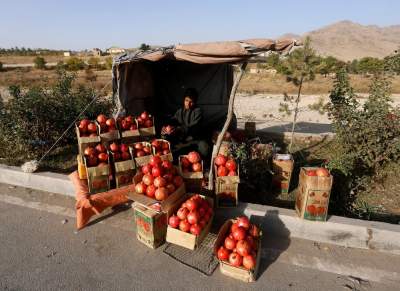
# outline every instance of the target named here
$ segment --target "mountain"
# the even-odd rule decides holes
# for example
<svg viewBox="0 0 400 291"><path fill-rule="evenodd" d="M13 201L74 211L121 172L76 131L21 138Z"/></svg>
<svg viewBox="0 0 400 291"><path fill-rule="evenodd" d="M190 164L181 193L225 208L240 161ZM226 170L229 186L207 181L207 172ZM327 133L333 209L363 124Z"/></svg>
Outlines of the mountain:
<svg viewBox="0 0 400 291"><path fill-rule="evenodd" d="M368 56L382 58L392 53L396 50L400 48L400 25L381 27L373 25L366 26L349 21L341 21L304 34L300 37L310 36L312 40L312 45L319 54L324 55L330 55L342 60L347 61Z"/></svg>

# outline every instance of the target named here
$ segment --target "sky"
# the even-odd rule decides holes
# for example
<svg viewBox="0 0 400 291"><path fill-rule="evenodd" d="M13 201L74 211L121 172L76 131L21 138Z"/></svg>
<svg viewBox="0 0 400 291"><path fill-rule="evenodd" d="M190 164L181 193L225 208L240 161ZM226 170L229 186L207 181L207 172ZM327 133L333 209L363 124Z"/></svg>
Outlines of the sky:
<svg viewBox="0 0 400 291"><path fill-rule="evenodd" d="M343 20L348 20L365 25L387 26L400 24L400 1L396 0L270 0L261 1L213 0L182 1L174 0L163 1L151 0L144 1L62 0L19 0L7 1L3 0L0 6L0 48L21 47L81 50L97 47L103 49L113 46L128 48L138 47L142 43L153 45L168 45L172 44L226 40L237 40L249 38L275 38L286 33L301 34Z"/></svg>

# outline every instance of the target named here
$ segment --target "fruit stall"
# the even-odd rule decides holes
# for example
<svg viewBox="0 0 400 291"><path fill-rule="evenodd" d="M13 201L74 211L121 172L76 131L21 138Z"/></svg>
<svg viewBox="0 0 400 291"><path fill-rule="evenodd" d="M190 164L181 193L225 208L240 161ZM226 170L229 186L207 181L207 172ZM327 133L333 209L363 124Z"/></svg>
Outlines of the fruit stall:
<svg viewBox="0 0 400 291"><path fill-rule="evenodd" d="M76 123L76 131L79 150L77 172L70 175L77 192L77 228L82 229L94 215L100 214L104 209L123 203L130 203L134 213L134 222L137 239L145 245L154 249L165 244L186 249L194 254L205 245L204 241L212 238L212 245L206 253L219 264L222 274L247 282L255 282L261 257L263 234L262 227L246 216L232 217L221 224L217 219L219 213L229 214L239 203L240 169L238 162L230 152L230 145L236 142L234 138L223 139L231 122L234 97L240 77L233 81L234 71L233 64L241 64L239 75L243 72L248 59L264 51L287 51L297 44L293 41L247 40L249 41L185 45L120 56L114 60L113 69L114 96L117 106L117 115L108 117L100 113L93 121L85 118ZM214 143L210 164L206 169L204 158L195 150L176 157L170 142L160 138L160 128L167 112L173 112L181 103L182 89L186 87L200 87L199 104L205 113L204 132L211 128L221 130ZM303 168L300 173L300 181L296 199L296 208L300 219L326 220L332 178L326 169ZM286 154L275 153L271 158L271 168L276 174L273 182L276 191L287 191L293 169L293 156ZM220 117L224 119L222 123L217 122ZM246 137L251 138L254 132Z"/></svg>

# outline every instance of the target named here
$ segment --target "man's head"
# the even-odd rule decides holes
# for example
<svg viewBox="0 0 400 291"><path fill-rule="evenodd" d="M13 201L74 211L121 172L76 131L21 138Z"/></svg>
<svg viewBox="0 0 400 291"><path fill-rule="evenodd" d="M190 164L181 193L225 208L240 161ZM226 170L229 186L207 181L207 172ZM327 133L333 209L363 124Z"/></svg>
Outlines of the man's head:
<svg viewBox="0 0 400 291"><path fill-rule="evenodd" d="M183 103L184 107L186 110L191 109L196 106L198 95L197 90L193 88L187 88L184 94L184 99Z"/></svg>

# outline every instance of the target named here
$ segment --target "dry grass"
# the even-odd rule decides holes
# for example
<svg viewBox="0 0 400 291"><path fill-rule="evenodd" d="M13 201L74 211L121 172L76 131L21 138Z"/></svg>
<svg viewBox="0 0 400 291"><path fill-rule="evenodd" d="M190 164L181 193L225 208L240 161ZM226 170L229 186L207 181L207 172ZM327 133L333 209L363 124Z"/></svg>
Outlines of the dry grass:
<svg viewBox="0 0 400 291"><path fill-rule="evenodd" d="M0 61L4 64L31 64L35 58L37 56L0 56ZM66 62L70 57L58 56L54 55L56 56L42 56L48 64L49 63L56 63L60 61L62 61ZM91 58L93 56L76 56L79 58L86 61L87 60ZM100 60L103 60L110 56L102 56L101 55Z"/></svg>
<svg viewBox="0 0 400 291"><path fill-rule="evenodd" d="M248 73L243 77L239 86L239 92L254 94L261 93L265 93L278 94L286 92L286 93L293 94L297 93L297 89L293 84L286 81L285 77L281 75L257 74L252 74ZM328 76L326 77L318 75L315 80L304 84L302 93L310 95L315 94L327 94L332 88L334 78ZM364 93L368 92L371 81L371 77L358 75L351 75L351 84L354 88L355 92ZM400 93L400 76L395 76L392 81L392 92L395 94Z"/></svg>

